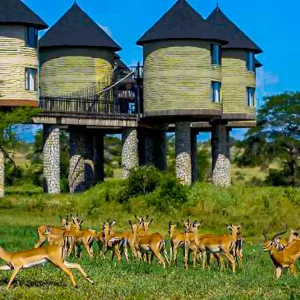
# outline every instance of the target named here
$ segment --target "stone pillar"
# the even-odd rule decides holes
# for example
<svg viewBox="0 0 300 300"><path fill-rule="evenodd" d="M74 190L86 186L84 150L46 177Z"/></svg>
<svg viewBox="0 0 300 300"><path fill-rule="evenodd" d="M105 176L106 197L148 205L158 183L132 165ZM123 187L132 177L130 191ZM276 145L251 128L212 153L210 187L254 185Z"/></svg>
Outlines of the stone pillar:
<svg viewBox="0 0 300 300"><path fill-rule="evenodd" d="M198 133L197 131L193 131L191 135L191 148L192 172L192 182L196 182L197 180L198 165L197 167L198 159L197 161L198 148L197 137Z"/></svg>
<svg viewBox="0 0 300 300"><path fill-rule="evenodd" d="M167 162L166 151L167 153L166 144L166 134L164 131L158 130L153 133L152 144L152 149L154 166L158 169L164 172L167 168Z"/></svg>
<svg viewBox="0 0 300 300"><path fill-rule="evenodd" d="M92 132L86 132L85 135L85 143L86 147L84 164L85 172L85 188L87 189L93 186L95 182L95 177L94 158L94 136Z"/></svg>
<svg viewBox="0 0 300 300"><path fill-rule="evenodd" d="M101 133L97 133L96 137L95 135L94 138L94 158L95 178L95 183L99 183L103 181L104 179L104 135Z"/></svg>
<svg viewBox="0 0 300 300"><path fill-rule="evenodd" d="M123 128L122 131L122 178L128 178L130 173L130 170L138 166L138 153L137 134L137 130L134 128Z"/></svg>
<svg viewBox="0 0 300 300"><path fill-rule="evenodd" d="M60 193L60 130L57 126L43 125L44 144L43 149L44 181L45 179L44 188L45 192L52 194L56 194Z"/></svg>
<svg viewBox="0 0 300 300"><path fill-rule="evenodd" d="M213 123L212 126L212 180L215 185L225 187L230 186L231 182L230 171L230 163L229 154L228 135L226 127L226 124L218 123Z"/></svg>
<svg viewBox="0 0 300 300"><path fill-rule="evenodd" d="M176 122L175 127L175 141L176 163L176 177L181 180L183 184L190 185L192 180L191 167L191 133L190 122Z"/></svg>
<svg viewBox="0 0 300 300"><path fill-rule="evenodd" d="M69 185L70 193L80 192L85 189L85 163L84 159L85 151L85 138L84 131L79 128L72 128L70 131L70 154L69 175L68 177L69 181Z"/></svg>
<svg viewBox="0 0 300 300"><path fill-rule="evenodd" d="M4 155L2 151L0 149L0 198L4 197L4 189L5 173L5 164Z"/></svg>

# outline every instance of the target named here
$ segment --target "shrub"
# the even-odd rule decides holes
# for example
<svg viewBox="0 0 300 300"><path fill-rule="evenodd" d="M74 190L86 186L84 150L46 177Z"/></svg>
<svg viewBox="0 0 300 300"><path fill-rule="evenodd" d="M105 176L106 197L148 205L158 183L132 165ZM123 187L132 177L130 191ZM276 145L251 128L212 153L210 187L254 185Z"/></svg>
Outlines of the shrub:
<svg viewBox="0 0 300 300"><path fill-rule="evenodd" d="M161 185L153 194L146 198L149 205L154 206L159 211L168 212L171 206L176 209L180 208L184 204L188 201L188 195L189 187L183 185L173 176L164 176L161 181Z"/></svg>
<svg viewBox="0 0 300 300"><path fill-rule="evenodd" d="M140 195L145 195L152 192L160 185L161 177L161 172L157 170L154 166L150 165L145 165L147 166L142 166L131 171L129 178L127 179L126 186L127 187L126 192L127 192L129 196L134 197Z"/></svg>
<svg viewBox="0 0 300 300"><path fill-rule="evenodd" d="M114 172L112 168L110 166L106 166L104 172L106 178L113 178L114 176Z"/></svg>

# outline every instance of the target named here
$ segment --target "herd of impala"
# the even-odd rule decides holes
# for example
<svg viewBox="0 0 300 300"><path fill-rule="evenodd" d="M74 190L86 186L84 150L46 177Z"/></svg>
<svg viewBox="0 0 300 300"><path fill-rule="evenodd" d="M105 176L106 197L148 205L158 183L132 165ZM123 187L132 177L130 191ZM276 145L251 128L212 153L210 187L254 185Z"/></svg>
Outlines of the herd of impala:
<svg viewBox="0 0 300 300"><path fill-rule="evenodd" d="M224 235L202 234L198 232L202 221L182 220L183 231L175 231L178 224L168 223L169 242L169 255L167 252L165 238L159 233L147 233L153 220L148 217L137 217L135 222L129 221L131 231L118 233L114 232L115 220L103 222L101 232L90 229L82 229L82 221L77 214L76 216L71 215L64 218L60 216L61 228L48 225L42 225L37 230L39 239L33 249L11 253L7 252L0 246L0 258L6 262L5 266L0 266L0 270L14 270L6 288L10 287L19 270L33 267L42 266L49 262L63 271L70 277L73 286L77 287L71 269L77 269L84 277L88 281L93 284L93 282L79 264L67 262L66 258L73 254L79 259L82 255L82 248L85 249L90 258L94 258L93 247L94 242L98 243L100 255L104 258L108 251L112 251L112 260L115 256L119 262L124 255L127 262L129 261L128 249L133 259L145 261L150 264L155 256L160 264L166 269L166 265L177 264L178 260L178 251L181 247L184 253L183 260L184 266L188 269L188 263L191 253L194 269L198 261L202 261L202 269L209 268L211 259L215 259L220 269L224 268L223 256L225 257L233 272L236 273L236 265L242 263L243 257L243 240L240 229L242 225L226 225L230 232ZM270 228L263 232L265 239L264 251L269 253L275 267L276 278L280 278L283 268L289 268L294 276L296 274L295 263L300 257L300 240L298 236L299 228L291 230L289 240L278 238L288 231L285 225L285 230L275 234L270 240L267 235ZM47 246L41 246L47 241Z"/></svg>

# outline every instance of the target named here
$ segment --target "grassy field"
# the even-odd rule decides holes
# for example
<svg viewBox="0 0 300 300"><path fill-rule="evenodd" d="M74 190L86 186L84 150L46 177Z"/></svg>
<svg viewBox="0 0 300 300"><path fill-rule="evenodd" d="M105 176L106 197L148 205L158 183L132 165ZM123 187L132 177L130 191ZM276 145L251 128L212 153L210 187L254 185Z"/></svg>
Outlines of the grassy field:
<svg viewBox="0 0 300 300"><path fill-rule="evenodd" d="M105 261L97 256L92 262L86 255L79 261L84 269L95 282L94 287L85 281L75 269L74 273L79 289L72 288L68 278L64 273L50 265L45 267L20 271L14 284L8 292L3 290L12 271L0 271L0 299L171 299L296 299L300 297L299 278L294 278L286 272L280 280L275 280L272 263L268 254L262 251L263 239L261 235L262 228L271 223L273 232L281 227L280 221L285 220L290 227L296 226L299 220L300 209L299 204L299 190L278 188L249 188L221 190L206 184L195 185L189 192L189 202L178 209L170 207L169 212L162 212L146 204L146 200L142 198L131 199L128 204L120 204L113 200L114 194L118 194L124 183L116 181L102 184L82 194L51 196L42 194L30 195L11 194L0 201L0 245L8 251L14 251L31 248L37 240L36 228L42 224L59 225L58 213L79 212L85 220L84 225L93 228L99 228L102 221L110 217L117 219L117 229L129 230L128 219L133 219L134 214L150 214L155 219L149 231L159 231L167 236L167 224L169 220L178 221L182 218L204 219L203 232L226 233L225 224L232 222L244 222L242 233L246 239L244 264L234 276L230 270L220 272L214 264L211 270L191 269L185 271L181 262L177 267L171 266L165 271L155 262L152 266L136 262L121 264L110 260L109 255ZM104 192L110 192L111 200L104 199ZM94 252L99 251L94 244Z"/></svg>

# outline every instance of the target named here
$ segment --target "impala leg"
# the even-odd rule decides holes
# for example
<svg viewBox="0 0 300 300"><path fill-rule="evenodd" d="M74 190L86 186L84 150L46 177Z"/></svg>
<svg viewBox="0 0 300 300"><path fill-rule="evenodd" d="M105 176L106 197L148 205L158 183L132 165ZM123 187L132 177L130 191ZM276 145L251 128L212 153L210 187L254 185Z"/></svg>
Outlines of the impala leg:
<svg viewBox="0 0 300 300"><path fill-rule="evenodd" d="M296 266L293 264L290 266L291 271L293 276L296 276L297 274Z"/></svg>
<svg viewBox="0 0 300 300"><path fill-rule="evenodd" d="M280 278L280 277L282 273L282 268L281 267L277 267L275 271L275 275L277 279Z"/></svg>
<svg viewBox="0 0 300 300"><path fill-rule="evenodd" d="M165 262L163 258L159 252L160 251L155 250L151 248L151 249L153 253L161 264L162 264L164 269L166 268L166 266Z"/></svg>
<svg viewBox="0 0 300 300"><path fill-rule="evenodd" d="M21 268L21 266L16 266L14 269L14 270L11 276L8 284L6 288L7 291L11 285L17 274Z"/></svg>
<svg viewBox="0 0 300 300"><path fill-rule="evenodd" d="M99 249L99 256L101 256L104 260L105 258L105 254L104 256L103 249L104 245L101 241L97 241L97 242Z"/></svg>
<svg viewBox="0 0 300 300"><path fill-rule="evenodd" d="M206 263L207 259L207 255L206 251L203 251L202 267L203 270L205 270Z"/></svg>
<svg viewBox="0 0 300 300"><path fill-rule="evenodd" d="M91 259L93 259L93 253L91 251L88 243L83 243L84 247L88 254Z"/></svg>
<svg viewBox="0 0 300 300"><path fill-rule="evenodd" d="M127 264L129 261L128 250L127 245L124 245L122 248L122 249L120 254L122 258L123 253L124 253Z"/></svg>
<svg viewBox="0 0 300 300"><path fill-rule="evenodd" d="M47 239L44 235L38 232L39 238L38 242L36 243L35 248L39 248Z"/></svg>
<svg viewBox="0 0 300 300"><path fill-rule="evenodd" d="M196 268L197 256L197 251L195 250L193 250L193 268L195 269Z"/></svg>
<svg viewBox="0 0 300 300"><path fill-rule="evenodd" d="M173 251L173 261L176 266L177 266L178 260L178 248L175 244L174 246Z"/></svg>
<svg viewBox="0 0 300 300"><path fill-rule="evenodd" d="M70 263L66 261L65 260L64 265L69 269L77 269L83 276L86 280L92 284L94 284L94 283L90 278L84 271L80 265L75 263Z"/></svg>
<svg viewBox="0 0 300 300"><path fill-rule="evenodd" d="M209 252L206 256L207 269L208 268L210 271L210 263L211 255Z"/></svg>
<svg viewBox="0 0 300 300"><path fill-rule="evenodd" d="M225 256L230 263L231 264L233 273L235 273L236 269L236 263L234 258L230 253L226 252L224 252Z"/></svg>
<svg viewBox="0 0 300 300"><path fill-rule="evenodd" d="M166 261L169 266L171 265L171 261L167 253L166 249L163 250L164 257Z"/></svg>
<svg viewBox="0 0 300 300"><path fill-rule="evenodd" d="M71 271L67 268L63 262L58 262L60 263L56 263L54 264L67 274L70 278L72 285L77 288L77 286L73 275Z"/></svg>
<svg viewBox="0 0 300 300"><path fill-rule="evenodd" d="M217 261L219 269L222 270L223 270L224 266L223 260L219 254L215 253L213 253L213 255Z"/></svg>

